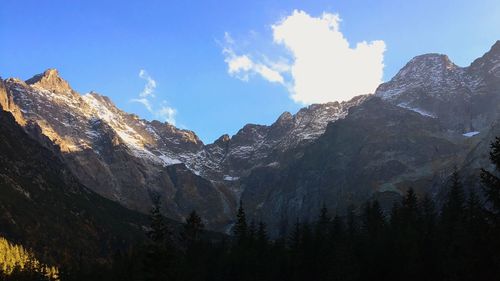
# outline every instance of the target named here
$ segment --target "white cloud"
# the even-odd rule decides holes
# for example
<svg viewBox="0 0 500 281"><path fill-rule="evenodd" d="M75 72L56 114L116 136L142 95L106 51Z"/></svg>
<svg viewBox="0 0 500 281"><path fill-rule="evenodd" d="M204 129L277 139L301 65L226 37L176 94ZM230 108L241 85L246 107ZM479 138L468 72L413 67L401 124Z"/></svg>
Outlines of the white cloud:
<svg viewBox="0 0 500 281"><path fill-rule="evenodd" d="M135 98L130 101L140 103L145 106L148 111L150 112L154 111L152 109L152 107L148 99L146 98Z"/></svg>
<svg viewBox="0 0 500 281"><path fill-rule="evenodd" d="M224 39L226 43L231 45L235 44L235 41L234 40L228 32L225 32L224 35Z"/></svg>
<svg viewBox="0 0 500 281"><path fill-rule="evenodd" d="M147 81L147 82L143 90L139 95L141 97L150 97L148 96L154 97L154 92L157 86L157 84L155 80L151 78L147 72L143 69L141 69L139 73L139 77Z"/></svg>
<svg viewBox="0 0 500 281"><path fill-rule="evenodd" d="M235 43L231 36L226 32L225 35L225 41L226 45L223 49L223 53L225 57L225 61L228 66L228 72L231 76L235 77L244 81L248 81L250 76L257 74L266 80L270 82L284 84L284 79L278 70L273 69L273 68L262 63L256 63L247 55L237 55L232 47Z"/></svg>
<svg viewBox="0 0 500 281"><path fill-rule="evenodd" d="M261 75L262 77L270 82L273 82L282 84L284 83L284 79L282 75L277 71L276 71L265 65L261 64L254 64L255 72Z"/></svg>
<svg viewBox="0 0 500 281"><path fill-rule="evenodd" d="M140 93L138 98L131 99L131 102L141 103L146 109L149 112L156 118L162 121L165 121L175 126L176 122L175 117L177 113L176 109L169 106L167 102L163 100L160 105L158 109L153 106L153 100L156 97L154 91L156 90L157 84L155 80L142 68L139 72L139 77L147 81L142 92Z"/></svg>
<svg viewBox="0 0 500 281"><path fill-rule="evenodd" d="M164 120L173 125L177 124L176 123L175 117L177 113L177 110L173 108L168 106L164 100L163 104L160 109L155 112L155 116L160 119Z"/></svg>
<svg viewBox="0 0 500 281"><path fill-rule="evenodd" d="M338 14L325 13L319 17L313 17L303 11L295 10L293 13L272 26L274 44L285 46L291 56L290 63L282 62L273 62L267 59L263 62L254 62L247 55L237 56L233 53L224 51L226 56L225 60L228 65L228 73L234 76L241 75L248 80L248 74L254 72L266 77L267 81L278 82L286 86L295 102L306 104L348 100L354 96L361 94L372 93L382 81L383 71L383 56L386 48L384 42L379 40L370 42L363 41L356 44L353 49L339 29L340 19ZM289 72L291 81L285 81L283 74ZM231 37L232 42L230 46L235 44Z"/></svg>

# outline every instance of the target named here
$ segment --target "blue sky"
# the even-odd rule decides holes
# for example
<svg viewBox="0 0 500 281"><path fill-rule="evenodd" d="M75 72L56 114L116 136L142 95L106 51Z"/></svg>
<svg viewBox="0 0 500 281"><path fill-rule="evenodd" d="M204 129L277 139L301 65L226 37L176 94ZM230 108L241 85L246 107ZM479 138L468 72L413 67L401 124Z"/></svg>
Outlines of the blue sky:
<svg viewBox="0 0 500 281"><path fill-rule="evenodd" d="M458 65L465 66L488 50L495 41L500 39L500 2L496 0L472 1L382 1L340 0L336 1L108 1L27 1L3 0L0 9L0 74L3 78L14 77L25 79L48 68L57 68L63 77L80 93L95 91L108 96L122 109L148 119L174 118L177 126L193 130L207 143L225 133L234 134L246 123L270 124L284 111L294 112L310 102L347 98L341 92L357 92L367 87L349 88L349 83L337 89L337 83L323 85L306 79L305 75L332 75L333 82L340 70L358 65L361 75L347 79L388 81L412 56L431 52L446 53ZM336 64L336 48L331 48L332 54L314 50L321 45L321 34L310 40L307 29L294 33L292 22L283 28L281 41L277 39L276 28L295 17L303 16L298 28L306 28L309 23L328 24L355 50L357 42L365 41L374 50ZM375 71L382 70L377 62L382 58L384 67L380 77L371 75L372 68L359 67L372 54L373 63L368 63ZM271 82L261 69L283 80ZM147 98L151 111L136 100ZM294 34L305 34L304 40L292 41ZM370 45L376 40L384 41L377 47ZM234 71L230 74L230 64L236 62ZM149 77L149 91L144 92ZM320 96L321 91L332 94ZM321 56L329 57L321 61Z"/></svg>

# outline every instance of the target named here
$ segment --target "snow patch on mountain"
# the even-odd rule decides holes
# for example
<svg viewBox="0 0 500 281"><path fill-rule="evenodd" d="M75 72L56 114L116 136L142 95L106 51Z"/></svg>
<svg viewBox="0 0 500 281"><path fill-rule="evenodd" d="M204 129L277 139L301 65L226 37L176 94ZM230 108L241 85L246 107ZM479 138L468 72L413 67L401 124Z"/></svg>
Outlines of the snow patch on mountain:
<svg viewBox="0 0 500 281"><path fill-rule="evenodd" d="M473 132L468 132L463 134L464 137L472 137L479 134L481 132L475 131L471 131Z"/></svg>
<svg viewBox="0 0 500 281"><path fill-rule="evenodd" d="M163 162L165 166L174 165L174 164L178 164L183 163L177 159L174 159L163 154L159 156L158 156Z"/></svg>
<svg viewBox="0 0 500 281"><path fill-rule="evenodd" d="M225 175L224 178L225 181L235 181L239 180L239 177L235 177L227 175Z"/></svg>
<svg viewBox="0 0 500 281"><path fill-rule="evenodd" d="M423 116L432 118L436 118L437 117L433 114L419 108L408 106L408 104L406 103L399 103L398 106L402 108L410 110L415 112L418 113Z"/></svg>

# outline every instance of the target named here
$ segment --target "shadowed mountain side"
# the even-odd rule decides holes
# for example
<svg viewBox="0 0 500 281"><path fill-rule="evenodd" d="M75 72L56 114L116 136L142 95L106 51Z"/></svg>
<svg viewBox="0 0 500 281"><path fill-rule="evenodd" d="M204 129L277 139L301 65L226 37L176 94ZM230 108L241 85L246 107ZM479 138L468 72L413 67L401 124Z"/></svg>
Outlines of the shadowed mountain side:
<svg viewBox="0 0 500 281"><path fill-rule="evenodd" d="M474 61L467 67L460 67L454 64L446 55L438 54L428 54L417 56L409 62L389 81L380 85L374 94L398 106L437 118L444 127L449 130L463 133L486 130L500 115L500 41L497 41L488 52Z"/></svg>
<svg viewBox="0 0 500 281"><path fill-rule="evenodd" d="M116 203L101 197L80 184L63 163L60 156L43 147L29 136L25 132L15 121L11 114L0 109L0 235L21 243L26 247L34 249L38 256L44 259L54 258L58 263L78 262L79 259L92 260L107 259L115 250L124 249L144 237L143 228L148 222L145 216L124 208Z"/></svg>
<svg viewBox="0 0 500 281"><path fill-rule="evenodd" d="M349 204L357 204L370 198L377 192L386 192L401 193L411 186L419 192L430 191L434 183L441 181L440 174L449 171L453 165L462 161L459 152L465 148L454 136L446 133L435 119L389 104L376 97L372 97L360 106L351 108L348 116L329 125L324 135L306 149L293 151L286 155L286 160L280 162L289 164L280 168L270 167L256 169L249 177L243 180L245 191L242 196L248 210L253 216L275 225L283 218L313 219L323 204L327 205L332 211L343 213ZM392 201L394 196L377 194L380 199L387 198Z"/></svg>
<svg viewBox="0 0 500 281"><path fill-rule="evenodd" d="M81 183L98 193L131 209L148 212L151 192L159 193L166 206L166 215L177 220L183 220L193 208L201 213L208 229L225 230L231 223L240 196L256 215L268 217L272 222L284 217L291 221L296 216L310 217L324 201L340 211L348 203L360 203L369 197L392 198L412 185L420 192L427 191L438 197L440 193L437 183L455 164L464 176L477 175L477 168L487 160L487 148L500 115L500 42L496 42L488 52L467 67L458 67L444 54L426 54L417 56L411 60L389 81L380 85L375 94L355 97L349 101L310 105L293 114L285 112L271 126L247 124L233 136L224 135L212 144L205 145L194 132L177 128L171 124L145 120L116 108L110 99L94 92L82 95L74 91L55 69L50 69L25 81L14 78L7 79L0 92L0 104L14 115L19 124L43 145L50 148L56 143L61 150L65 163Z"/></svg>

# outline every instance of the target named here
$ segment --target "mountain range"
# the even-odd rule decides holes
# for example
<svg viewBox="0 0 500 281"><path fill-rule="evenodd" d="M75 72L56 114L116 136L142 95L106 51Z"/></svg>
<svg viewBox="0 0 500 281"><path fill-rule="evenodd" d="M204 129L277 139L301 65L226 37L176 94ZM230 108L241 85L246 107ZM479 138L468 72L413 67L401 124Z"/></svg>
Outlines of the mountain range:
<svg viewBox="0 0 500 281"><path fill-rule="evenodd" d="M420 194L427 193L440 197L440 187L456 166L466 180L475 176L479 168L488 165L488 148L493 137L500 134L500 40L488 52L466 67L456 66L446 55L428 54L414 57L389 81L380 85L373 94L357 96L349 101L310 105L293 114L285 111L271 126L247 124L233 136L223 135L212 144L204 144L194 132L177 128L171 124L145 120L117 108L109 98L94 92L79 94L52 68L27 80L11 78L1 81L0 106L12 116L2 113L12 131L2 127L2 136L9 134L30 136L25 146L56 156L58 165L52 169L64 171L80 194L89 194L87 200L101 202L125 212L129 209L143 214L149 210L153 193L161 196L166 216L181 221L193 210L197 211L211 230L226 231L230 228L239 200L243 201L250 218L265 221L274 229L298 219L312 219L324 204L334 212L343 212L348 205L361 203L370 198L377 198L384 204L390 204L411 186ZM46 160L33 159L43 167ZM99 195L107 199L92 199ZM20 142L15 151L22 149ZM61 182L60 186L72 186Z"/></svg>
<svg viewBox="0 0 500 281"><path fill-rule="evenodd" d="M52 141L40 134L36 140L26 130L35 134L36 128L21 127L10 113L0 110L0 236L21 244L27 249L32 249L43 262L65 264L72 262L92 261L101 262L109 258L111 253L124 249L144 239L144 226L148 224L146 216L123 207L117 203L104 198L81 184L67 166L57 146L48 147ZM0 94L5 94L4 84L0 82Z"/></svg>

